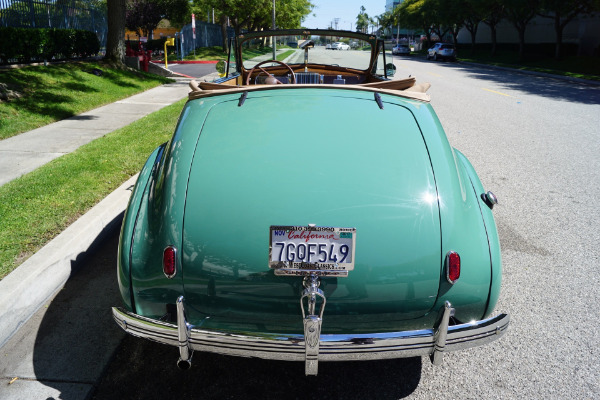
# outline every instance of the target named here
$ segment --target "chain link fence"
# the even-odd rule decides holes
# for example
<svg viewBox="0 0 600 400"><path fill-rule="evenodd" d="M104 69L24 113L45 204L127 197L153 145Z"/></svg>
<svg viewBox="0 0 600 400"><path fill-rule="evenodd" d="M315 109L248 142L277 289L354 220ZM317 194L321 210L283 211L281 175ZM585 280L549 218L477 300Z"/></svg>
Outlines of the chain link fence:
<svg viewBox="0 0 600 400"><path fill-rule="evenodd" d="M72 0L0 0L0 27L29 28L46 28L77 29L95 32L100 42L102 48L106 46L107 20L105 9L84 7L84 2Z"/></svg>
<svg viewBox="0 0 600 400"><path fill-rule="evenodd" d="M107 26L106 10L100 8L82 7L85 3L75 0L0 0L0 27L31 28L52 28L88 30L96 33L102 49L106 46ZM183 57L194 52L195 48L202 47L223 46L223 41L220 25L196 20L196 39L193 38L193 30L191 24L184 26L178 35L178 51L183 52ZM227 37L234 37L234 28L227 27Z"/></svg>
<svg viewBox="0 0 600 400"><path fill-rule="evenodd" d="M179 44L179 48L182 53L182 57L184 57L191 53L193 53L195 48L204 47L223 46L223 40L221 30L221 26L217 24L213 24L202 21L196 21L196 38L194 41L192 25L188 24L181 29L178 39L184 42ZM234 37L234 29L228 26L227 31L227 37Z"/></svg>

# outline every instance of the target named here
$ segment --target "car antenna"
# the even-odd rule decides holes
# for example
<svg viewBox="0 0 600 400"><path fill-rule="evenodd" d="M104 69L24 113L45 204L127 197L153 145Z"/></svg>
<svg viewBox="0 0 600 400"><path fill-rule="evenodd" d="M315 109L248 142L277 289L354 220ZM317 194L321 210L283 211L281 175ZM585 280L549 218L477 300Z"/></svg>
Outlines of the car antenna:
<svg viewBox="0 0 600 400"><path fill-rule="evenodd" d="M244 103L247 97L248 93L247 91L244 91L240 97L239 99L238 106L239 107L241 107Z"/></svg>
<svg viewBox="0 0 600 400"><path fill-rule="evenodd" d="M375 100L377 103L380 109L384 109L384 106L380 94L376 92L377 93L374 93Z"/></svg>

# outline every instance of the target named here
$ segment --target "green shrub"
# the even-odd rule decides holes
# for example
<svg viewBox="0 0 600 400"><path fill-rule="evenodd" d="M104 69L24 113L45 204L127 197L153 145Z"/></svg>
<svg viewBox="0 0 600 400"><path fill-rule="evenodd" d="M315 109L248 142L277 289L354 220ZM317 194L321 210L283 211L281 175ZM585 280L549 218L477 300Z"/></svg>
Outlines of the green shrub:
<svg viewBox="0 0 600 400"><path fill-rule="evenodd" d="M97 54L100 48L100 43L95 33L90 31L70 29L44 28L39 29L29 28L0 27L0 63L6 64L11 60L17 60L21 62L29 62L34 60L69 59L77 57L88 57Z"/></svg>

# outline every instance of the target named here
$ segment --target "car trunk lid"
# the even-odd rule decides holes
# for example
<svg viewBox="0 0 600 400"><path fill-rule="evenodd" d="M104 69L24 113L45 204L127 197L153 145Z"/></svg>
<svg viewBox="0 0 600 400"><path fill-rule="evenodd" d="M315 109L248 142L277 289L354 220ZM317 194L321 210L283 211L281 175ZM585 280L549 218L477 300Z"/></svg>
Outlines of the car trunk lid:
<svg viewBox="0 0 600 400"><path fill-rule="evenodd" d="M428 313L437 298L441 265L439 216L436 188L427 149L410 108L384 101L382 110L369 92L329 89L293 89L250 93L240 108L237 98L215 104L204 122L191 169L186 202L183 238L183 274L185 294L193 319L216 328L280 332L301 330L300 305L302 277L277 277L269 267L269 229L271 225L356 227L355 267L348 277L320 279L327 301L323 332L390 330L400 321L415 319Z"/></svg>

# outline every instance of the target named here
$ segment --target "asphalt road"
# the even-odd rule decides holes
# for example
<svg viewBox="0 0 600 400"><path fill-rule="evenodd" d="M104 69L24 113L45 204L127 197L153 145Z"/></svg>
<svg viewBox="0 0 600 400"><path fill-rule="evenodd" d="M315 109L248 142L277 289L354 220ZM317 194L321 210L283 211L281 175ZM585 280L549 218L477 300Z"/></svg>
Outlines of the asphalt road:
<svg viewBox="0 0 600 400"><path fill-rule="evenodd" d="M81 262L97 267L96 274L80 269L44 313L67 323L68 307L81 311L64 332L65 340L48 341L59 323L43 316L40 332L31 335L33 355L35 372L50 377L42 384L58 393L56 399L95 399L200 398L255 398L394 399L399 398L422 399L450 398L505 399L600 399L599 309L596 305L600 235L597 228L600 218L594 200L600 197L600 137L600 87L450 63L437 63L410 58L396 60L398 79L411 75L433 84L428 93L452 144L472 161L486 189L494 192L501 202L494 209L501 240L504 268L502 291L496 311L511 313L511 327L502 339L488 346L444 355L444 364L434 368L426 358L356 363L320 363L318 377L305 377L302 364L236 358L195 353L192 370L183 373L176 368L177 349L125 336L116 329L109 313L96 310L115 300L116 276L114 269L116 239L109 240L101 250ZM98 371L99 382L82 372L81 384L89 385L77 392L74 377L68 391L59 371ZM87 357L85 348L74 351L73 346L90 341L95 353Z"/></svg>
<svg viewBox="0 0 600 400"><path fill-rule="evenodd" d="M184 64L168 63L168 69L175 73L182 74L189 77L195 78L199 78L212 73L216 72L215 65L217 64ZM165 66L162 63L161 66Z"/></svg>

